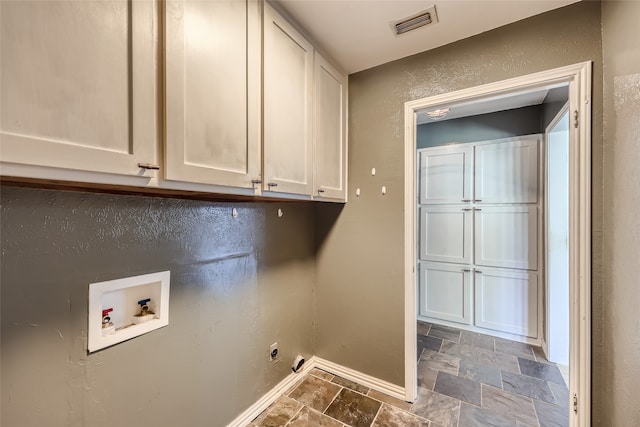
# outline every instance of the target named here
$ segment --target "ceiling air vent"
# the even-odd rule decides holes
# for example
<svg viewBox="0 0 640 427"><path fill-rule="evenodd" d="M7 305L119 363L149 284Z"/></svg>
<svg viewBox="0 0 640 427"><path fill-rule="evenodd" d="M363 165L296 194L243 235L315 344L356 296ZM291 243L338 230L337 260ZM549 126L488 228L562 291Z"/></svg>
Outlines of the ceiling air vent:
<svg viewBox="0 0 640 427"><path fill-rule="evenodd" d="M435 7L434 5L428 9L394 23L392 23L392 29L396 35L400 35L427 25L438 22Z"/></svg>

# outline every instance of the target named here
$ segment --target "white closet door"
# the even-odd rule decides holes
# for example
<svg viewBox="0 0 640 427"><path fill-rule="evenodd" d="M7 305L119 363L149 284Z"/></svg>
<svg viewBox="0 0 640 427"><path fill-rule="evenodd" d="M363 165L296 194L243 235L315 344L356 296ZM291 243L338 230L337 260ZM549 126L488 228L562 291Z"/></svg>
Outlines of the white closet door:
<svg viewBox="0 0 640 427"><path fill-rule="evenodd" d="M538 195L538 169L539 135L519 137L518 140L479 145L475 147L475 170L474 197L477 202L488 203L536 203Z"/></svg>
<svg viewBox="0 0 640 427"><path fill-rule="evenodd" d="M487 269L475 270L474 284L475 288L475 325L479 327L536 338L538 334L537 328L538 300L537 274L534 272L507 270Z"/></svg>
<svg viewBox="0 0 640 427"><path fill-rule="evenodd" d="M473 175L472 169L473 165L473 147L461 145L452 145L436 149L426 149L420 151L419 175L420 179L420 204L447 204L469 202L471 198L472 181Z"/></svg>
<svg viewBox="0 0 640 427"><path fill-rule="evenodd" d="M459 206L444 207L422 206L420 210L420 260L468 264L472 263L472 209Z"/></svg>
<svg viewBox="0 0 640 427"><path fill-rule="evenodd" d="M471 276L470 269L464 267L449 264L429 263L420 263L419 311L420 315L432 318L467 324L471 321Z"/></svg>
<svg viewBox="0 0 640 427"><path fill-rule="evenodd" d="M475 233L475 265L509 268L537 270L538 266L538 208L534 206L494 207L486 207L474 209Z"/></svg>

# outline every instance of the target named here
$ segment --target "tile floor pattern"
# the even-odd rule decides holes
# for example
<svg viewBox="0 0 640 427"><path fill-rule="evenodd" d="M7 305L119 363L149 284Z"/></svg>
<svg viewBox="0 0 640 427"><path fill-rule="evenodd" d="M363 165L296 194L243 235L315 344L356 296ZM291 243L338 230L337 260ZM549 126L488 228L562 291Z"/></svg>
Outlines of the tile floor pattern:
<svg viewBox="0 0 640 427"><path fill-rule="evenodd" d="M252 422L250 427L452 427L488 426L539 427L568 427L569 393L565 382L566 374L557 366L545 360L541 349L529 345L418 321L418 398L413 405L315 368Z"/></svg>

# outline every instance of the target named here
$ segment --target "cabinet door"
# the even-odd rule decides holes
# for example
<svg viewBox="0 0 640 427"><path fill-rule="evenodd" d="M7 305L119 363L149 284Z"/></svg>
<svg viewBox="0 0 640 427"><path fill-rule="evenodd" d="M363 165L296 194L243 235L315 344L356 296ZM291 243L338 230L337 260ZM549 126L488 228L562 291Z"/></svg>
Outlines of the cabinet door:
<svg viewBox="0 0 640 427"><path fill-rule="evenodd" d="M347 81L346 76L338 71L316 52L315 56L314 127L314 194L321 198L329 198L344 201L346 197L346 156L347 152L346 117L346 107Z"/></svg>
<svg viewBox="0 0 640 427"><path fill-rule="evenodd" d="M1 1L0 6L0 31L2 64L0 106L0 158L7 163L140 176L143 185L153 173L139 167L139 163L156 163L155 50L154 33L155 1L110 2L52 1Z"/></svg>
<svg viewBox="0 0 640 427"><path fill-rule="evenodd" d="M539 166L538 155L539 149L538 145L539 135L519 137L519 140L479 145L475 147L475 181L474 196L476 201L486 203L537 203Z"/></svg>
<svg viewBox="0 0 640 427"><path fill-rule="evenodd" d="M534 206L494 207L485 207L474 209L475 215L475 265L536 270L538 257L538 208Z"/></svg>
<svg viewBox="0 0 640 427"><path fill-rule="evenodd" d="M536 273L524 271L484 269L475 271L475 325L479 327L536 338L538 334L538 282Z"/></svg>
<svg viewBox="0 0 640 427"><path fill-rule="evenodd" d="M165 116L166 134L166 179L239 187L252 187L252 180L260 180L260 20L258 2L243 0L210 1L170 0L165 3L165 67L166 112Z"/></svg>
<svg viewBox="0 0 640 427"><path fill-rule="evenodd" d="M445 147L420 150L419 160L420 204L447 204L469 202L471 198L473 174L472 170L473 164L473 148L462 145L454 145Z"/></svg>
<svg viewBox="0 0 640 427"><path fill-rule="evenodd" d="M267 3L264 3L264 143L263 147L264 177L264 189L269 191L308 195L312 193L312 121L313 47L296 30Z"/></svg>
<svg viewBox="0 0 640 427"><path fill-rule="evenodd" d="M419 208L420 222L420 233L419 240L421 260L470 264L472 260L473 235L472 230L472 209L459 206L436 207L430 206L423 206Z"/></svg>
<svg viewBox="0 0 640 427"><path fill-rule="evenodd" d="M419 313L423 316L455 322L469 324L471 317L470 297L471 289L471 274L469 269L457 265L434 263L420 263L419 286Z"/></svg>

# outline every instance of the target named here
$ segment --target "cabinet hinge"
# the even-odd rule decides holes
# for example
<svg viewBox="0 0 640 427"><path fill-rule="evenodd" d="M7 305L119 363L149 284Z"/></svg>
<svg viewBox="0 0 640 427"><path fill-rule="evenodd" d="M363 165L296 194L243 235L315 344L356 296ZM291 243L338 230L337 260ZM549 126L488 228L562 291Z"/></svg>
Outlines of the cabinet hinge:
<svg viewBox="0 0 640 427"><path fill-rule="evenodd" d="M574 393L573 396L573 411L576 415L578 412L578 401L577 394Z"/></svg>
<svg viewBox="0 0 640 427"><path fill-rule="evenodd" d="M574 127L577 128L578 128L579 124L579 112L580 111L576 110L574 112Z"/></svg>

